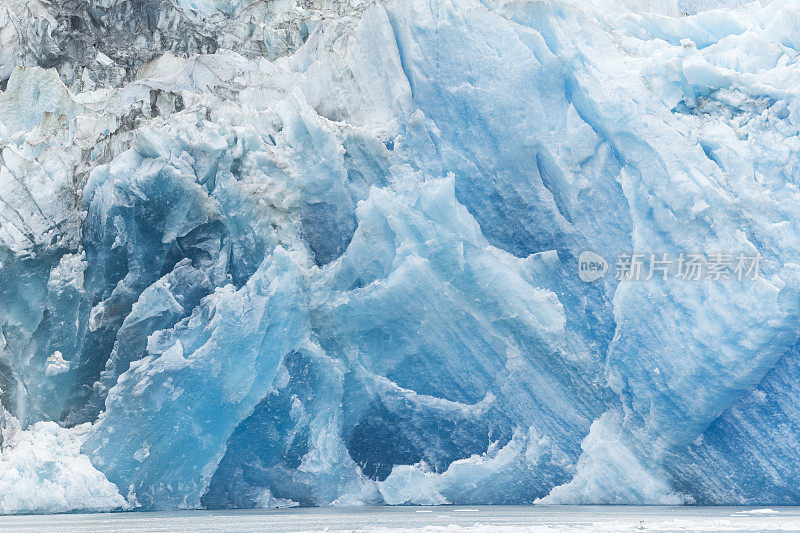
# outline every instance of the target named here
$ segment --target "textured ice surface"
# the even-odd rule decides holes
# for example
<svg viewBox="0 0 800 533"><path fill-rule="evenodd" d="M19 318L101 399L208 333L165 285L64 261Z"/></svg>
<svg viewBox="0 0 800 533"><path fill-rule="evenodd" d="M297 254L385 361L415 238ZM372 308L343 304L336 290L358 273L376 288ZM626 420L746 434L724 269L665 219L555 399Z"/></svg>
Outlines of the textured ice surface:
<svg viewBox="0 0 800 533"><path fill-rule="evenodd" d="M376 2L148 2L5 2L0 8L0 393L4 427L0 466L0 512L377 504L661 503L798 504L800 281L800 62L800 8L792 2L391 0ZM749 281L615 280L612 273L590 284L577 277L577 257L586 249L603 254L720 252L763 256L762 277Z"/></svg>
<svg viewBox="0 0 800 533"><path fill-rule="evenodd" d="M54 422L39 422L22 431L17 421L5 419L2 434L2 452L0 456L0 514L62 512L79 510L92 511L109 511L127 507L125 500L120 496L116 487L94 468L87 457L80 453L80 448L90 424L64 429Z"/></svg>

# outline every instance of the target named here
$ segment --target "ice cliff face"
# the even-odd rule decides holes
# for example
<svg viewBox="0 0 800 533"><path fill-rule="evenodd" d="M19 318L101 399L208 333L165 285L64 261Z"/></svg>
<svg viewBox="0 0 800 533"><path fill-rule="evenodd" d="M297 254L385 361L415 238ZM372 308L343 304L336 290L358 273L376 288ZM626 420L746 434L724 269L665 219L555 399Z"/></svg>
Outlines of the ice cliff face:
<svg viewBox="0 0 800 533"><path fill-rule="evenodd" d="M800 503L800 188L800 6L793 2L394 0L307 1L59 0L50 3L12 0L0 5L0 398L0 512L302 505L484 503ZM612 259L629 253L724 253L763 257L760 276L746 280L615 279L612 272L590 283L578 278L578 257L586 249Z"/></svg>

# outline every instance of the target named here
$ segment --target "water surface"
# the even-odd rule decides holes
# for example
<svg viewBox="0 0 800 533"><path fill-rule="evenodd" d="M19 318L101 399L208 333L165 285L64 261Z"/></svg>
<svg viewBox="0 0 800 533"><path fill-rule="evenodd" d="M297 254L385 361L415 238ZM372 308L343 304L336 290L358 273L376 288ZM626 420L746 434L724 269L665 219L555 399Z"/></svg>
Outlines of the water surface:
<svg viewBox="0 0 800 533"><path fill-rule="evenodd" d="M800 507L667 507L605 506L443 506L439 507L377 507L210 511L150 512L91 514L0 516L0 531L99 532L160 532L187 531L194 533L213 531L267 531L271 532L324 531L431 531L490 531L495 533L529 531L800 531Z"/></svg>

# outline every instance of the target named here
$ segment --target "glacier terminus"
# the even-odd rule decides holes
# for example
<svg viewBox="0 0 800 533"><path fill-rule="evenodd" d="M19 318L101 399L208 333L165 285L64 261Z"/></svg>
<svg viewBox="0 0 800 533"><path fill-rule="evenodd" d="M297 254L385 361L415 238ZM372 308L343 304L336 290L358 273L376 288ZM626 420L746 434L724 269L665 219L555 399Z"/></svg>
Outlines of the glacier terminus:
<svg viewBox="0 0 800 533"><path fill-rule="evenodd" d="M306 506L531 504L800 505L800 2L784 0L2 0L0 12L0 514Z"/></svg>

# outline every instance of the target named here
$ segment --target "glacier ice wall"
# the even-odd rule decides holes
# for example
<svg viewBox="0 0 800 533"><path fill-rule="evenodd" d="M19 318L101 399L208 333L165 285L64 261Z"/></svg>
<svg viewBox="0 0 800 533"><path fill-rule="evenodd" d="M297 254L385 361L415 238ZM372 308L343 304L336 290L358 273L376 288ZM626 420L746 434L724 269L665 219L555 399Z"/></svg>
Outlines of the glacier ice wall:
<svg viewBox="0 0 800 533"><path fill-rule="evenodd" d="M800 6L785 1L622 1L368 0L296 2L61 0L49 3L10 0L0 10L0 513L312 505L484 503L800 503L798 340L800 336L800 95ZM625 253L727 252L762 256L762 275L755 280L616 280L612 273L588 284L577 276L578 256L587 249L611 259Z"/></svg>

